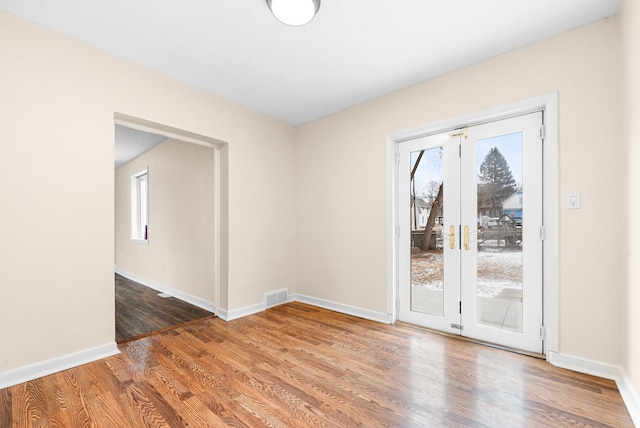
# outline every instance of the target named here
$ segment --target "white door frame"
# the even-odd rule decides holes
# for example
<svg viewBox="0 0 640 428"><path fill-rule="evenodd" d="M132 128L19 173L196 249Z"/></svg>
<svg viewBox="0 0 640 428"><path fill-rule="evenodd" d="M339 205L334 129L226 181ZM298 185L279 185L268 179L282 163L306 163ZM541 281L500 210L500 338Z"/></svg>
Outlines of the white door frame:
<svg viewBox="0 0 640 428"><path fill-rule="evenodd" d="M558 93L554 92L475 112L458 116L413 128L392 133L387 136L387 249L386 259L387 265L387 311L393 323L398 320L399 234L398 207L398 143L467 126L489 122L539 110L544 110L543 196L544 238L543 249L543 262L544 352L548 360L552 353L557 353L559 349L559 189L558 156Z"/></svg>

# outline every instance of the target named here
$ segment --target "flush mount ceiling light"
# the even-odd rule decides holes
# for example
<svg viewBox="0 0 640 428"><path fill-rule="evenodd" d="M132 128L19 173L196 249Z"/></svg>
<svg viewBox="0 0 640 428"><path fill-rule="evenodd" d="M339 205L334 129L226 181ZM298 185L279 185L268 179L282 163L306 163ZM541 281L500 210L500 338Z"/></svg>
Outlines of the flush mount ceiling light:
<svg viewBox="0 0 640 428"><path fill-rule="evenodd" d="M314 18L318 11L320 6L320 0L266 0L268 7L276 18L283 23L292 26L301 26L307 24Z"/></svg>

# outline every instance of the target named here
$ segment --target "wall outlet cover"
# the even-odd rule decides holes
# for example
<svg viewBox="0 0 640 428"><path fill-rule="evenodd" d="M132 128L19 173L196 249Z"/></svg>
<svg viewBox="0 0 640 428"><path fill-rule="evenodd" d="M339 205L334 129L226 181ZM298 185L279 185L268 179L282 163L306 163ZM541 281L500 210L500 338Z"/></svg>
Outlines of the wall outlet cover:
<svg viewBox="0 0 640 428"><path fill-rule="evenodd" d="M578 209L581 207L580 202L580 193L578 192L568 192L567 195L567 208L570 209Z"/></svg>

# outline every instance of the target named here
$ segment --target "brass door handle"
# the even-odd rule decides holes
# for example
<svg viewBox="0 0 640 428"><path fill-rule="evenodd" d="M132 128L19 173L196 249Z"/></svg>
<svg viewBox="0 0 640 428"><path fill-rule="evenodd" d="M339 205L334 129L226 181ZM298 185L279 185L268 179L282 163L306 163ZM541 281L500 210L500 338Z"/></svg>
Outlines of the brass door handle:
<svg viewBox="0 0 640 428"><path fill-rule="evenodd" d="M452 249L452 251L455 247L455 228L452 224L452 226L450 226L449 238L450 244L450 249Z"/></svg>
<svg viewBox="0 0 640 428"><path fill-rule="evenodd" d="M469 249L469 226L464 226L464 249L467 250Z"/></svg>

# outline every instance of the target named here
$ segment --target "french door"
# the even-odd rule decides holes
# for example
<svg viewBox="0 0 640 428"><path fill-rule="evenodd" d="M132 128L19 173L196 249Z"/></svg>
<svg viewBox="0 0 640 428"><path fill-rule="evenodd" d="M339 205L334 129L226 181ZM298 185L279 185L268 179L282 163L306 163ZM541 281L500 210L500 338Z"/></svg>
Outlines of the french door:
<svg viewBox="0 0 640 428"><path fill-rule="evenodd" d="M399 320L500 345L527 351L542 353L543 286L542 281L542 211L542 111L420 138L399 144L399 172L398 183L400 236L399 241Z"/></svg>

